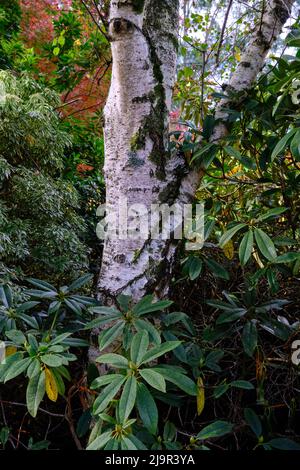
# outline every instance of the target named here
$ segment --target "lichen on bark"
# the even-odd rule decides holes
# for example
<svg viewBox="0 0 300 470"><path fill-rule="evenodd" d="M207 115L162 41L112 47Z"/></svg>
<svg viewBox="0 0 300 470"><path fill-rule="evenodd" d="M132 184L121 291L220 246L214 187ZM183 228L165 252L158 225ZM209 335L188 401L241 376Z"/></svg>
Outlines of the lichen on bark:
<svg viewBox="0 0 300 470"><path fill-rule="evenodd" d="M156 175L158 179L165 180L166 175L165 170L166 161L170 156L168 148L166 131L167 127L169 110L167 103L165 78L162 68L163 64L158 52L161 48L161 39L171 43L176 54L178 43L177 36L173 33L177 31L176 22L179 20L175 17L178 12L178 0L168 0L163 2L156 0L151 0L151 2L146 3L144 11L144 19L142 31L147 41L149 50L149 57L155 82L155 86L153 91L148 97L151 104L151 112L144 119L137 133L132 136L131 145L131 149L135 151L145 148L147 136L152 140L153 144L152 150L148 158L156 165ZM157 40L157 32L160 32L160 40Z"/></svg>
<svg viewBox="0 0 300 470"><path fill-rule="evenodd" d="M145 0L131 0L132 5L133 9L136 13L141 14L143 12L145 3Z"/></svg>

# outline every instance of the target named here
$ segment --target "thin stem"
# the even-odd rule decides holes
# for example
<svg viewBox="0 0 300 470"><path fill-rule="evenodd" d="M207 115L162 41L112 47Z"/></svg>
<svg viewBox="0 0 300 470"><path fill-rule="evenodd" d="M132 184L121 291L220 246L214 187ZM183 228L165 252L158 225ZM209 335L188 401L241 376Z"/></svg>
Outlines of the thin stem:
<svg viewBox="0 0 300 470"><path fill-rule="evenodd" d="M23 403L15 402L4 400L0 400L0 403L3 404L7 404L13 406L17 406L26 407L27 409L27 405ZM53 413L48 411L44 409L39 407L39 411L40 411L51 416L56 417L65 417L65 415L61 414Z"/></svg>
<svg viewBox="0 0 300 470"><path fill-rule="evenodd" d="M94 23L99 30L108 41L109 41L109 38L105 31L103 31L103 30L97 21L89 8L86 4L84 0L81 0L81 2L84 7L88 13ZM101 20L101 16L100 14L100 18Z"/></svg>
<svg viewBox="0 0 300 470"><path fill-rule="evenodd" d="M231 9L233 4L233 0L230 0L228 6L227 10L225 14L224 20L221 32L220 38L216 55L216 65L219 65L220 54L222 45L223 43L225 30L226 28L230 12Z"/></svg>

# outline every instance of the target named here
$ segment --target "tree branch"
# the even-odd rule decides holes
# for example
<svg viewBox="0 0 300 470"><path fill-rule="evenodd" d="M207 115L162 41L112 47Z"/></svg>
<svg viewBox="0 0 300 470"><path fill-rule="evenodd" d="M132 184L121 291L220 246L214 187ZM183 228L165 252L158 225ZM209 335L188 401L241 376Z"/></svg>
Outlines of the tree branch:
<svg viewBox="0 0 300 470"><path fill-rule="evenodd" d="M270 0L267 4L258 25L254 30L246 47L242 55L241 60L231 78L227 87L229 93L227 98L222 99L216 107L215 118L217 122L210 140L213 142L218 142L228 134L228 115L226 108L235 107L241 103L253 86L257 78L265 63L265 60L273 44L281 32L284 25L291 14L292 7L295 0ZM182 181L181 189L179 199L185 201L188 199L192 200L203 175L199 170L192 170Z"/></svg>

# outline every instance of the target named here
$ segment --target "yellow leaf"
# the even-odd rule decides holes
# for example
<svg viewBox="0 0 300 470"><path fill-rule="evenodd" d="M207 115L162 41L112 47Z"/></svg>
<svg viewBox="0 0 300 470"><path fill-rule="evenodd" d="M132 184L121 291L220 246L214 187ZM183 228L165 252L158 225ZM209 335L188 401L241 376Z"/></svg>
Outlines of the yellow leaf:
<svg viewBox="0 0 300 470"><path fill-rule="evenodd" d="M46 393L49 399L52 401L56 402L58 397L58 391L57 384L55 378L52 373L48 368L45 368L45 383Z"/></svg>
<svg viewBox="0 0 300 470"><path fill-rule="evenodd" d="M264 267L264 265L259 256L257 252L257 250L256 252L254 249L253 256L257 263L260 268L263 269Z"/></svg>
<svg viewBox="0 0 300 470"><path fill-rule="evenodd" d="M241 54L239 49L237 48L236 47L235 53L235 57L238 62L242 61L241 60Z"/></svg>
<svg viewBox="0 0 300 470"><path fill-rule="evenodd" d="M200 376L197 380L198 391L197 394L197 410L198 416L201 414L204 408L205 404L205 393L203 381L201 377Z"/></svg>
<svg viewBox="0 0 300 470"><path fill-rule="evenodd" d="M234 247L233 242L234 241L230 240L224 245L223 250L223 252L227 259L232 260L234 256Z"/></svg>
<svg viewBox="0 0 300 470"><path fill-rule="evenodd" d="M13 346L9 346L6 348L5 355L7 357L8 357L16 353L17 352L17 348Z"/></svg>
<svg viewBox="0 0 300 470"><path fill-rule="evenodd" d="M35 139L32 135L28 135L26 138L27 142L31 145L34 145L35 143Z"/></svg>
<svg viewBox="0 0 300 470"><path fill-rule="evenodd" d="M228 172L227 175L228 176L230 177L236 175L236 173L238 173L243 172L243 168L242 165L237 165L231 169L232 170Z"/></svg>

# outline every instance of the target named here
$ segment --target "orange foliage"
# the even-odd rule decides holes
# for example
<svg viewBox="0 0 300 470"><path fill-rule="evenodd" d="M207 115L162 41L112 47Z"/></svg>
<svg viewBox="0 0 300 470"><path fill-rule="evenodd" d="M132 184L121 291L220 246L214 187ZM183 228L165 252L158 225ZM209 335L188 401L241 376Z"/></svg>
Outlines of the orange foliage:
<svg viewBox="0 0 300 470"><path fill-rule="evenodd" d="M23 40L28 47L33 47L37 53L41 53L43 44L52 43L54 36L53 19L57 18L61 10L67 11L72 4L72 0L20 0L22 11L22 17L21 28ZM62 100L63 106L60 110L65 117L73 115L83 119L89 114L103 108L107 95L109 87L109 78L107 75L103 80L99 80L105 72L105 67L100 66L92 76L88 73L85 74L78 85L73 89L62 95ZM38 64L38 68L41 73L50 75L55 73L55 57L52 61L46 58L41 58ZM87 35L89 32L89 28L86 23L84 28Z"/></svg>

